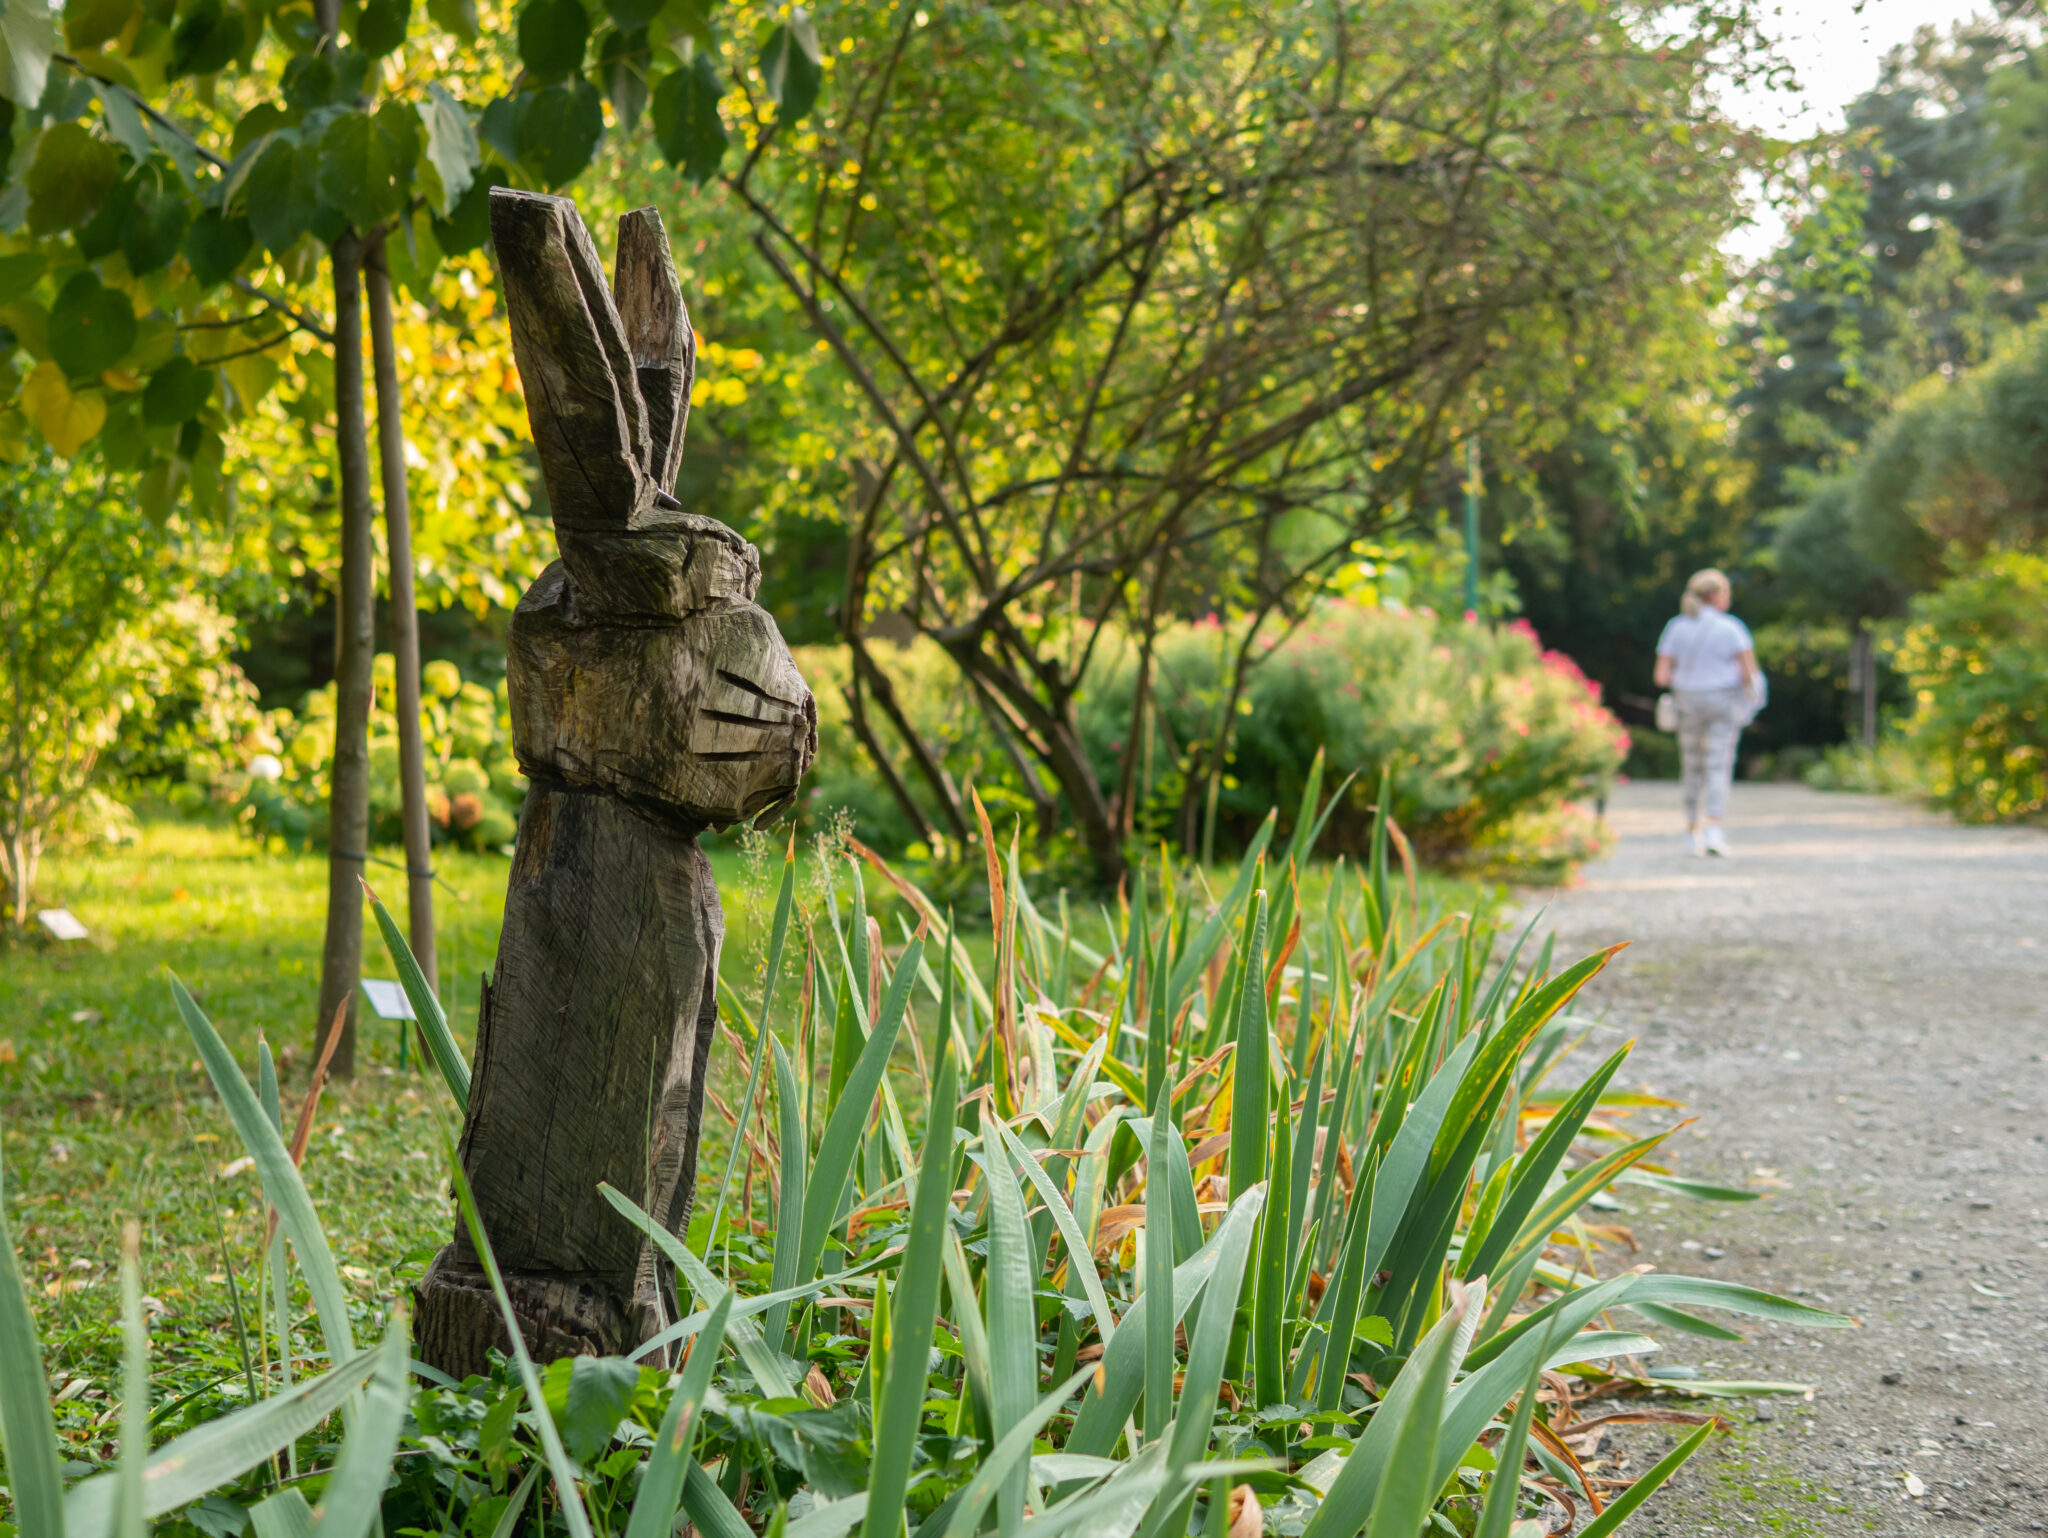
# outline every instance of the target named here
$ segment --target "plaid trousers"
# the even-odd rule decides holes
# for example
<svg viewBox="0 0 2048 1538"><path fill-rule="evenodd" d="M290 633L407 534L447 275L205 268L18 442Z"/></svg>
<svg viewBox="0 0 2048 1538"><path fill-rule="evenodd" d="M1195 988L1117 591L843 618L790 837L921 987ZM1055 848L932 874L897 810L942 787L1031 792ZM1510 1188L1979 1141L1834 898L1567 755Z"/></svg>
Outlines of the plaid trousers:
<svg viewBox="0 0 2048 1538"><path fill-rule="evenodd" d="M1674 697L1679 716L1678 738L1681 752L1683 805L1688 824L1699 822L1703 810L1706 818L1718 820L1725 814L1727 795L1733 775L1746 698L1745 690L1739 686L1721 689L1676 692Z"/></svg>

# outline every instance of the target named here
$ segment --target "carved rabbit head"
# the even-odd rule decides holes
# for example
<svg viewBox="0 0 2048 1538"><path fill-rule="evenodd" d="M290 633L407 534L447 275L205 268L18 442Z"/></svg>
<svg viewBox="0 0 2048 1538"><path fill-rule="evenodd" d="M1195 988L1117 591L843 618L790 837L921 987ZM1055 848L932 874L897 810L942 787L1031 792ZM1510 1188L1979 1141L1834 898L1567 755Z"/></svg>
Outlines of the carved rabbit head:
<svg viewBox="0 0 2048 1538"><path fill-rule="evenodd" d="M694 369L694 339L664 230L654 209L639 209L621 219L614 283L607 285L594 247L571 200L501 188L491 192L491 219L514 345L560 552L514 611L509 662L515 750L524 773L614 793L662 821L718 827L761 815L791 800L816 751L816 707L771 617L752 601L760 580L758 552L717 520L683 512L671 493L682 450Z"/></svg>

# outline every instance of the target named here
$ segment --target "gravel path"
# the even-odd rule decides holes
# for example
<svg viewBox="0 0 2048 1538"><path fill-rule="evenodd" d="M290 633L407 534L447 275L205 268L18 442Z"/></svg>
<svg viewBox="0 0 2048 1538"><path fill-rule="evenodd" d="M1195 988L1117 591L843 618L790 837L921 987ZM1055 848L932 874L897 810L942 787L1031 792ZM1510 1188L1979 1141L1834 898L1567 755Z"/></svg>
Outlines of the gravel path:
<svg viewBox="0 0 2048 1538"><path fill-rule="evenodd" d="M1734 859L1694 860L1683 852L1672 784L1626 786L1608 810L1620 845L1551 906L1563 956L1619 940L1634 941L1588 993L1586 1010L1606 1020L1589 1047L1634 1035L1639 1047L1624 1074L1685 1103L1698 1121L1676 1138L1680 1173L1768 1191L1766 1201L1735 1205L1626 1199L1642 1262L1725 1277L1816 1301L1861 1319L1849 1332L1755 1328L1741 1344L1661 1334L1667 1362L1695 1364L1716 1377L1793 1379L1814 1385L1812 1400L1761 1400L1639 1520L1642 1533L2048 1532L2048 934L2048 833L1962 827L1897 802L1778 786L1736 786L1729 822Z"/></svg>

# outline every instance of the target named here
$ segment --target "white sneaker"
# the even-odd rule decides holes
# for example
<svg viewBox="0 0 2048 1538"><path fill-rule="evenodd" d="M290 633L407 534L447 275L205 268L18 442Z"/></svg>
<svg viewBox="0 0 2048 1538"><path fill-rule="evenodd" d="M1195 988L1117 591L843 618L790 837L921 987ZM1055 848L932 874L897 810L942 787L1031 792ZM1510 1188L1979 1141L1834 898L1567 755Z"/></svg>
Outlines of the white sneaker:
<svg viewBox="0 0 2048 1538"><path fill-rule="evenodd" d="M1728 857L1731 852L1727 845L1722 829L1717 826L1710 826L1704 832L1704 850L1709 855L1719 857Z"/></svg>
<svg viewBox="0 0 2048 1538"><path fill-rule="evenodd" d="M1707 847L1702 834L1699 830L1693 829L1686 834L1688 854L1695 857L1703 856L1706 852Z"/></svg>

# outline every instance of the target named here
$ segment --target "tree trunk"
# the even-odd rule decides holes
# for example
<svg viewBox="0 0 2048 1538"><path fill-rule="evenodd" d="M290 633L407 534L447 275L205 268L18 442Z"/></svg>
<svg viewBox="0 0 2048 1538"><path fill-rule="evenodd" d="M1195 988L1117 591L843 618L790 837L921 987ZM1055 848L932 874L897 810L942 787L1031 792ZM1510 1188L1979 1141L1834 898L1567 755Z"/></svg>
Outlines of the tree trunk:
<svg viewBox="0 0 2048 1538"><path fill-rule="evenodd" d="M10 904L17 929L25 928L40 854L40 832L18 826L9 834L6 865L13 891Z"/></svg>
<svg viewBox="0 0 2048 1538"><path fill-rule="evenodd" d="M496 188L490 212L515 349L561 554L519 602L507 657L516 756L533 786L522 812L495 972L484 990L461 1157L523 1337L539 1356L630 1351L678 1317L668 1262L597 1193L608 1182L678 1235L689 1220L709 1046L714 1036L722 910L698 831L772 813L792 799L816 749L816 708L771 619L751 601L759 580L758 553L723 524L681 512L670 493L682 447L695 346L663 230L651 208L624 217L612 287L569 200ZM420 1283L414 1342L421 1358L458 1377L485 1368L487 1351L509 1345L468 1231L461 1224Z"/></svg>
<svg viewBox="0 0 2048 1538"><path fill-rule="evenodd" d="M358 236L348 231L334 244L336 430L341 510L341 567L337 609L335 740L330 784L329 891L320 988L313 1035L316 1053L327 1024L346 1000L347 1013L329 1071L340 1079L353 1075L357 989L362 953L362 878L369 836L368 721L372 703L374 644L374 540L362 362L362 247Z"/></svg>
<svg viewBox="0 0 2048 1538"><path fill-rule="evenodd" d="M940 846L940 836L928 820L885 750L868 717L862 687L862 674L856 667L842 693L848 708L849 723L856 738L868 754L893 798L909 820L928 849L936 852Z"/></svg>
<svg viewBox="0 0 2048 1538"><path fill-rule="evenodd" d="M1066 800L1066 812L1076 825L1102 888L1113 890L1126 874L1127 862L1106 795L1081 742L1070 696L1049 707L1007 665L989 656L976 637L938 637L963 673L1006 701L1035 736L1032 752L1040 754Z"/></svg>
<svg viewBox="0 0 2048 1538"><path fill-rule="evenodd" d="M390 615L395 666L395 704L398 727L403 839L407 869L409 944L430 988L438 992L430 821L426 799L419 646L403 424L394 338L391 286L385 259L385 237L381 234L367 246L364 262L376 392L379 454L386 529Z"/></svg>

